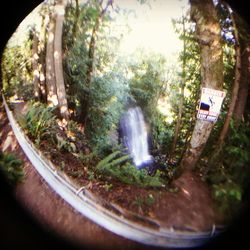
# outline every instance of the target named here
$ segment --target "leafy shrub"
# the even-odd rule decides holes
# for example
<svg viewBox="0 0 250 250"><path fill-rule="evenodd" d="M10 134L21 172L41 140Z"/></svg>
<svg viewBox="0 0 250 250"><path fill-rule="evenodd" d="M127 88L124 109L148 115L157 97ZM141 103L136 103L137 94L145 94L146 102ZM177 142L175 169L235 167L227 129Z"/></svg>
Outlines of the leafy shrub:
<svg viewBox="0 0 250 250"><path fill-rule="evenodd" d="M227 167L229 173L232 177L233 181L240 185L244 190L250 183L250 171L249 167L250 163L250 123L246 122L239 125L238 129L236 129L233 120L230 125L231 130L229 135L227 139L226 146L224 150L224 163Z"/></svg>
<svg viewBox="0 0 250 250"><path fill-rule="evenodd" d="M170 146L172 142L173 134L174 134L173 127L165 122L164 117L164 116L159 113L158 113L154 115L154 116L151 123L152 131L152 135L154 148L160 152L164 153L168 151Z"/></svg>
<svg viewBox="0 0 250 250"><path fill-rule="evenodd" d="M155 203L155 197L151 194L150 194L146 197L145 201L146 205L151 206Z"/></svg>
<svg viewBox="0 0 250 250"><path fill-rule="evenodd" d="M227 217L230 218L238 209L242 200L243 191L242 190L240 186L230 180L224 183L215 184L212 186L213 196L217 204L217 206L220 212L227 214L226 218Z"/></svg>
<svg viewBox="0 0 250 250"><path fill-rule="evenodd" d="M72 142L71 142L68 140L62 137L57 134L56 133L57 148L60 150L64 150L70 152L74 152L72 153L76 152L77 149L76 148L75 144Z"/></svg>
<svg viewBox="0 0 250 250"><path fill-rule="evenodd" d="M10 40L5 49L2 58L2 70L3 90L6 96L12 96L16 95L20 99L28 100L33 93L33 86L32 81L33 77L32 70L32 66L30 58L32 58L32 45L31 47L32 42L28 37L22 45L15 45L15 41L13 46L10 45L13 38L15 40L15 34Z"/></svg>
<svg viewBox="0 0 250 250"><path fill-rule="evenodd" d="M213 186L214 194L213 194L215 198L220 200L222 200L220 201L229 199L233 201L241 201L242 195L242 191L239 186L234 183L230 182L228 182L224 184L214 185Z"/></svg>
<svg viewBox="0 0 250 250"><path fill-rule="evenodd" d="M54 108L48 107L46 105L39 103L29 103L28 111L23 117L19 119L19 121L22 127L27 130L28 134L34 138L35 138L35 143L39 144L42 138L43 140L47 135L47 137L51 137L55 131L56 125L56 118L54 114L53 113Z"/></svg>
<svg viewBox="0 0 250 250"><path fill-rule="evenodd" d="M164 186L164 182L161 178L160 176L160 172L158 170L154 177L149 176L146 169L138 170L137 170L135 166L130 163L130 156L128 155L123 155L120 151L116 151L107 156L97 164L96 169L100 174L111 176L126 184L130 184L142 187L162 187Z"/></svg>
<svg viewBox="0 0 250 250"><path fill-rule="evenodd" d="M90 88L89 102L90 106L88 113L88 122L86 125L86 133L89 137L92 148L96 148L100 151L104 151L110 146L109 133L112 130L116 132L119 121L122 112L127 99L128 91L125 81L123 77L114 73L111 73L102 77L95 78Z"/></svg>
<svg viewBox="0 0 250 250"><path fill-rule="evenodd" d="M78 158L82 164L89 167L95 163L96 162L97 162L99 161L95 158L99 157L97 156L97 152L95 151L92 152L87 154L85 154L82 152L81 151L78 155Z"/></svg>
<svg viewBox="0 0 250 250"><path fill-rule="evenodd" d="M229 216L235 213L239 207L244 201L245 192L250 183L250 171L249 167L250 161L250 140L249 138L250 134L249 123L246 122L239 125L240 126L236 129L233 119L230 124L230 132L226 139L224 148L215 163L211 166L206 165L205 168L208 169L206 175L206 179L211 186L212 186L213 196L220 211L228 214Z"/></svg>
<svg viewBox="0 0 250 250"><path fill-rule="evenodd" d="M0 151L0 168L3 172L9 182L9 183L14 184L23 180L24 176L24 172L22 166L22 162L21 160L16 158L17 157L12 154L9 154L5 153L5 154Z"/></svg>

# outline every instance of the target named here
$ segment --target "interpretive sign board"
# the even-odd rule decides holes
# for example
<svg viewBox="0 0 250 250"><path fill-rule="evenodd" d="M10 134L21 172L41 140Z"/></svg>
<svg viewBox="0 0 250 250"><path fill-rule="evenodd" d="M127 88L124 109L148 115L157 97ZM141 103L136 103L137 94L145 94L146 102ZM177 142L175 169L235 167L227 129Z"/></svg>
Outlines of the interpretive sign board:
<svg viewBox="0 0 250 250"><path fill-rule="evenodd" d="M202 91L200 103L197 116L198 119L205 120L212 122L216 122L218 117L220 113L221 106L224 98L226 94L224 91L217 90L208 88L202 88Z"/></svg>

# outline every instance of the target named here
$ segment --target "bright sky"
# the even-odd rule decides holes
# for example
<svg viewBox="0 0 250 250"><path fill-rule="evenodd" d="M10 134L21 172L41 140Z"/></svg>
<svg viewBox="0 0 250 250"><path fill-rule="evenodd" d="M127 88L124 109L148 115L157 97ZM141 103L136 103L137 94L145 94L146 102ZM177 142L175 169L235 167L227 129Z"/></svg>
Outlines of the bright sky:
<svg viewBox="0 0 250 250"><path fill-rule="evenodd" d="M174 32L171 19L181 17L182 13L185 13L188 6L188 0L149 0L144 4L140 4L138 0L115 0L114 3L123 9L134 10L135 14L131 13L128 20L123 19L125 18L120 13L115 26L120 27L125 26L127 22L131 29L130 33L128 35L124 35L120 48L120 53L127 55L134 52L139 48L143 48L155 52L160 53L168 58L180 51L182 47L182 45L177 36ZM20 28L17 36L15 37L16 41L20 43L23 39L25 33L23 28L26 28L26 24L36 23L38 24L40 20L39 16L37 12L39 8L38 7L23 21Z"/></svg>
<svg viewBox="0 0 250 250"><path fill-rule="evenodd" d="M181 17L182 13L185 13L188 6L188 0L149 0L151 8L146 4L141 4L134 0L116 0L117 5L123 8L130 9L135 9L136 15L131 14L128 21L131 31L128 36L125 36L123 40L120 48L122 53L128 54L133 52L140 47L151 50L155 52L160 53L168 57L174 53L180 51L182 45L177 36L174 32L172 23L170 19ZM121 19L120 22L124 22Z"/></svg>

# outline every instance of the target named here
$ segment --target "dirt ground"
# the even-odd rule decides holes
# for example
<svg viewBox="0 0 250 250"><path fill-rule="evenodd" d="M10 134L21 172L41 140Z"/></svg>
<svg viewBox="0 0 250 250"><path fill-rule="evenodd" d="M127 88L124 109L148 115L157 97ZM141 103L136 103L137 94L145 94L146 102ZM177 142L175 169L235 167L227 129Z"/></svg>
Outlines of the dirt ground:
<svg viewBox="0 0 250 250"><path fill-rule="evenodd" d="M25 180L17 185L14 191L14 195L18 201L41 225L45 229L56 233L63 238L68 240L79 246L87 246L92 249L156 249L125 239L110 232L97 225L77 212L54 192L50 188L46 182L40 177L23 152L15 138L2 107L1 106L0 115L0 150L7 152L11 152L18 156L24 162Z"/></svg>
<svg viewBox="0 0 250 250"><path fill-rule="evenodd" d="M39 222L43 227L56 232L61 236L74 242L81 245L87 245L94 248L111 249L155 249L128 240L114 234L98 226L77 212L60 198L57 194L52 191L46 183L39 175L24 154L15 138L1 105L0 116L0 150L14 153L23 160L24 164L25 178L23 182L17 185L14 192L16 198ZM127 185L118 183L114 183L112 191L108 191L104 188L100 188L101 183L92 183L90 190L101 197L105 197L107 201L114 202L120 206L139 214L146 215L150 218L156 220L161 226L174 229L194 231L208 231L221 224L221 220L215 212L213 206L210 190L197 173L190 172L186 172L171 184L173 188L176 192L153 190L145 190ZM149 207L147 211L142 211L143 207L135 204L135 194L139 197L146 197L149 193L155 197L155 203Z"/></svg>

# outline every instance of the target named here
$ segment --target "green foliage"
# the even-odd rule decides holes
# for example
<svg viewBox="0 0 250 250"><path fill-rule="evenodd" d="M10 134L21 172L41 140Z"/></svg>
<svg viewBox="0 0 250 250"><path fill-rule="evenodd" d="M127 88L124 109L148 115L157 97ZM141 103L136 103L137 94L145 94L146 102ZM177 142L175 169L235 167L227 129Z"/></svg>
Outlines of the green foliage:
<svg viewBox="0 0 250 250"><path fill-rule="evenodd" d="M3 154L0 150L0 170L3 172L10 184L15 184L23 180L24 176L24 172L22 166L22 161L12 154L4 153Z"/></svg>
<svg viewBox="0 0 250 250"><path fill-rule="evenodd" d="M75 144L72 142L71 142L65 138L62 137L57 134L56 133L57 148L60 150L64 150L68 152L72 152L75 153L77 149L76 148Z"/></svg>
<svg viewBox="0 0 250 250"><path fill-rule="evenodd" d="M156 110L155 108L160 97L164 96L164 91L166 88L167 83L167 79L165 78L166 62L165 58L162 55L150 53L149 55L142 53L139 57L138 62L135 62L130 65L130 69L133 76L130 81L130 88L131 94L134 98L140 107L142 107L148 117L152 118L151 117Z"/></svg>
<svg viewBox="0 0 250 250"><path fill-rule="evenodd" d="M136 197L134 201L133 200L133 204L134 204L140 209L142 209L144 205L145 206L149 207L152 206L155 202L155 197L151 194L147 194L149 195L145 197L137 196Z"/></svg>
<svg viewBox="0 0 250 250"><path fill-rule="evenodd" d="M229 218L236 212L239 207L240 203L242 199L243 192L240 186L233 182L228 181L228 182L217 184L212 185L213 197L216 200L219 211L223 213L227 213L227 217Z"/></svg>
<svg viewBox="0 0 250 250"><path fill-rule="evenodd" d="M75 39L75 41L71 41L72 44L70 45L69 49L66 53L64 63L64 69L66 77L65 79L68 87L67 90L69 105L72 103L73 107L70 107L76 110L76 116L81 116L82 110L86 104L86 100L88 96L88 86L86 86L86 80L89 61L88 58L88 46L86 43L87 36L84 29ZM65 39L71 36L65 34Z"/></svg>
<svg viewBox="0 0 250 250"><path fill-rule="evenodd" d="M2 56L1 67L2 73L3 89L7 97L8 96L16 96L17 98L26 100L30 98L33 93L32 78L32 73L31 60L32 56L31 45L31 41L29 38L21 45L16 45L12 38L7 45Z"/></svg>
<svg viewBox="0 0 250 250"><path fill-rule="evenodd" d="M229 136L228 135L225 148L224 159L224 163L227 167L230 174L235 182L237 183L244 189L249 185L250 181L250 171L249 167L250 163L250 122L242 122L239 126L237 130L234 124L233 119L230 124L230 128L231 128Z"/></svg>
<svg viewBox="0 0 250 250"><path fill-rule="evenodd" d="M154 119L151 121L151 125L152 129L151 131L153 140L154 150L164 154L168 151L171 144L174 132L173 130L173 126L165 121L165 116L159 113L157 113L154 115Z"/></svg>
<svg viewBox="0 0 250 250"><path fill-rule="evenodd" d="M65 167L65 162L63 160L60 165L60 170L63 171L64 171Z"/></svg>
<svg viewBox="0 0 250 250"><path fill-rule="evenodd" d="M171 107L174 114L174 120L173 125L175 125L179 111L180 99L180 90L183 84L185 85L184 90L184 100L182 116L181 122L181 126L176 147L176 152L178 157L180 157L184 148L186 147L187 142L190 138L196 119L196 108L198 104L200 89L201 80L200 71L200 48L195 36L195 24L190 19L190 13L188 12L180 18L172 20L173 26L176 33L185 46L179 55L179 69L177 73L177 77L174 82L171 83L170 88L172 92L170 96ZM185 23L185 27L183 26L183 22Z"/></svg>
<svg viewBox="0 0 250 250"><path fill-rule="evenodd" d="M226 212L230 216L236 212L240 205L243 200L246 188L250 185L250 171L249 167L250 163L250 129L249 122L241 123L238 128L235 127L233 119L230 124L230 131L226 139L224 147L222 150L221 154L217 160L217 162L210 166L209 170L206 175L206 179L212 187L213 192L213 196L216 202L219 209L220 210L225 213Z"/></svg>
<svg viewBox="0 0 250 250"><path fill-rule="evenodd" d="M121 154L121 152L119 151L115 151L107 156L97 164L96 169L101 172L105 171L107 169L111 168L110 172L111 171L112 173L112 167L115 167L121 163L122 163L127 160L131 158L130 157L129 155L124 155L120 157L117 159L115 159L117 156Z"/></svg>
<svg viewBox="0 0 250 250"><path fill-rule="evenodd" d="M88 174L88 180L92 181L93 180L95 179L94 172L90 170L89 170L87 174Z"/></svg>
<svg viewBox="0 0 250 250"><path fill-rule="evenodd" d="M69 5L66 12L64 36L65 36L64 46L66 51L64 63L64 67L66 74L67 90L69 106L75 111L75 116L78 120L86 125L85 131L91 147L92 151L97 151L101 154L110 146L109 139L109 133L116 130L120 115L123 109L127 94L127 84L124 77L114 68L116 56L115 49L119 43L119 35L113 36L111 31L109 11L107 11L96 32L95 40L95 44L90 44L91 37L101 10L99 1L89 1L81 5L77 17L74 5ZM90 53L91 48L94 53L94 58L91 58ZM89 71L91 71L91 81L89 81ZM93 71L89 66L93 64Z"/></svg>
<svg viewBox="0 0 250 250"><path fill-rule="evenodd" d="M95 164L98 158L98 155L96 151L93 151L93 152L86 154L85 154L82 152L81 151L78 155L78 157L82 164L89 167Z"/></svg>
<svg viewBox="0 0 250 250"><path fill-rule="evenodd" d="M52 108L40 103L29 103L28 111L23 117L19 119L20 124L28 133L31 137L35 139L36 143L39 144L42 139L51 137L51 136L55 135L56 123L56 118L54 114L53 113L54 108Z"/></svg>
<svg viewBox="0 0 250 250"><path fill-rule="evenodd" d="M214 193L214 197L222 202L226 202L227 199L229 199L233 201L241 201L242 197L242 191L240 188L240 187L233 183L227 183L225 184L213 185Z"/></svg>
<svg viewBox="0 0 250 250"><path fill-rule="evenodd" d="M106 184L103 186L107 192L111 191L113 188L113 184L104 183Z"/></svg>
<svg viewBox="0 0 250 250"><path fill-rule="evenodd" d="M164 57L160 55L152 53L147 54L143 51L138 54L139 59L130 64L129 66L132 76L130 83L130 92L133 98L136 102L142 109L150 126L152 136L152 140L155 150L159 150L159 152L164 153L167 151L173 136L173 128L166 121L166 116L161 113L157 108L158 102L161 98L164 98L170 94L167 89L170 81L172 80L173 76L169 74L167 66L170 67L167 63Z"/></svg>
<svg viewBox="0 0 250 250"><path fill-rule="evenodd" d="M145 201L146 205L151 206L155 203L155 199L153 195L151 194L150 194L146 197Z"/></svg>
<svg viewBox="0 0 250 250"><path fill-rule="evenodd" d="M144 203L144 199L142 197L138 196L137 196L134 201L133 203L139 208L143 208L142 207Z"/></svg>
<svg viewBox="0 0 250 250"><path fill-rule="evenodd" d="M90 106L89 111L87 116L88 122L86 129L86 133L90 136L90 143L92 147L100 151L105 151L106 148L110 147L110 143L109 136L110 131L116 131L118 126L119 120L125 104L127 97L128 90L123 78L118 75L111 73L110 75L106 75L101 78L95 78L91 86L89 96L89 102Z"/></svg>
<svg viewBox="0 0 250 250"><path fill-rule="evenodd" d="M161 179L160 175L159 170L154 177L149 176L147 172L148 171L144 169L140 170L137 170L135 166L131 164L129 160L130 156L126 155L122 155L120 151L116 151L107 156L97 164L96 169L98 172L106 176L110 176L115 178L124 183L138 186L143 187L163 187L165 182Z"/></svg>
<svg viewBox="0 0 250 250"><path fill-rule="evenodd" d="M249 167L250 161L250 129L249 122L241 123L237 129L234 125L234 121L231 119L230 126L230 131L226 139L225 144L220 156L218 156L217 163L208 173L208 178L212 180L213 183L216 182L216 184L223 182L230 179L238 185L244 190L248 186L250 182L250 171Z"/></svg>

